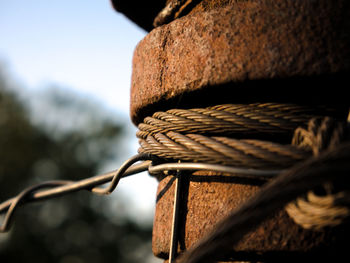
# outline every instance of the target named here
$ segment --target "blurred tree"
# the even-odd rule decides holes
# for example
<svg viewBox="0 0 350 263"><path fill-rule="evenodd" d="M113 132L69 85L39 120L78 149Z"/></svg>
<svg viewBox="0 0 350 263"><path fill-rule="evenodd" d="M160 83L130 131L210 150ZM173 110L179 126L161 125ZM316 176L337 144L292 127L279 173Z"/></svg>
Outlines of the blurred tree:
<svg viewBox="0 0 350 263"><path fill-rule="evenodd" d="M45 118L35 119L29 115L26 106L11 89L8 79L0 66L0 201L4 201L30 185L47 180L62 179L77 180L95 175L100 166L105 160L116 157L115 142L119 140L122 129L121 125L109 118L105 118L103 114L91 107L91 103L79 101L72 96L68 96L56 89L50 91L46 97L36 98L42 102L39 110L42 115L50 115L51 121L45 122ZM79 192L68 196L44 202L29 204L21 208L16 212L14 225L8 234L0 234L0 262L52 262L69 263L92 262L146 262L150 252L151 229L139 226L126 218L122 220L113 220L108 212L113 203L114 213L119 213L118 209L123 210L122 205L109 197L94 196L87 192Z"/></svg>

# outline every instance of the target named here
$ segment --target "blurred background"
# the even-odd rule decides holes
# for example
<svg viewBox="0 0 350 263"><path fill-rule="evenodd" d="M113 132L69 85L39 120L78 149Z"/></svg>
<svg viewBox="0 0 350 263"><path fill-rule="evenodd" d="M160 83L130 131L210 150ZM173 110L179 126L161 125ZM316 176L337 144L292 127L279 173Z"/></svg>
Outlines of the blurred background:
<svg viewBox="0 0 350 263"><path fill-rule="evenodd" d="M51 0L12 1L0 0L0 202L7 200L28 186L48 180L60 179L77 180L115 169L126 159L137 153L138 144L135 135L136 129L129 119L129 96L132 55L136 45L147 33L113 10L108 0ZM96 196L84 191L55 199L27 205L17 211L11 231L6 234L0 234L0 262L51 262L70 263L93 262L161 262L151 254L151 233L157 184L154 178L143 173L122 180L115 192L107 197Z"/></svg>

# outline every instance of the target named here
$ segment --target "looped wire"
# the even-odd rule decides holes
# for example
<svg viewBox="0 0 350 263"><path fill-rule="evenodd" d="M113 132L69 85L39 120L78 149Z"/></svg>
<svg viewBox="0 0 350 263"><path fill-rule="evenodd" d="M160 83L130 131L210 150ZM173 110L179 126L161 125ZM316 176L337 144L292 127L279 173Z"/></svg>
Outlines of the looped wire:
<svg viewBox="0 0 350 263"><path fill-rule="evenodd" d="M110 183L108 187L104 188L99 187L95 187L91 189L91 192L102 195L106 195L110 194L114 191L123 175L124 175L126 171L130 166L139 161L150 160L154 159L156 157L153 157L149 154L145 153L147 154L139 154L132 157L125 161L120 167L114 176Z"/></svg>
<svg viewBox="0 0 350 263"><path fill-rule="evenodd" d="M117 171L76 182L68 181L52 181L46 182L27 188L15 197L1 204L0 205L0 213L6 211L5 217L2 224L0 227L0 233L8 231L13 217L16 210L20 204L31 201L51 198L68 193L84 189L89 190L93 193L104 195L110 194L117 186L121 178L126 175L143 171L147 170L150 163L146 162L146 166L136 167L130 167L135 163L139 161L150 160L157 160L157 157L146 154L138 154L125 161ZM111 181L108 187L104 188L96 187L96 185L102 184L107 182ZM50 190L43 191L43 189L47 188Z"/></svg>
<svg viewBox="0 0 350 263"><path fill-rule="evenodd" d="M285 209L295 222L304 228L307 229L319 230L325 227L333 227L340 224L349 217L350 211L350 202L349 198L350 194L348 191L340 192L333 194L328 194L324 196L316 195L313 191L309 191L306 195L297 199L293 202L289 203L285 208Z"/></svg>
<svg viewBox="0 0 350 263"><path fill-rule="evenodd" d="M17 208L18 208L18 205L25 201L26 198L39 190L45 188L52 188L63 185L66 185L72 182L70 181L49 181L28 188L21 192L18 196L14 198L9 207L6 214L2 224L0 227L0 233L8 231L10 227L11 221Z"/></svg>
<svg viewBox="0 0 350 263"><path fill-rule="evenodd" d="M0 204L0 213L6 212L2 225L0 227L0 233L8 231L15 212L19 205L29 202L42 200L52 198L81 190L88 190L94 193L103 195L111 193L117 186L121 178L142 172L147 171L154 176L163 176L172 171L191 170L206 170L222 172L229 176L241 177L248 179L254 179L258 178L265 181L283 171L281 170L265 170L240 167L231 167L220 165L212 165L204 163L167 163L155 156L148 154L140 154L132 157L125 161L117 171L113 171L108 173L85 179L76 182L68 181L52 181L39 184L28 188L15 197L8 200ZM103 188L97 186L108 182L111 181L107 187ZM138 164L134 164L139 161L144 161Z"/></svg>

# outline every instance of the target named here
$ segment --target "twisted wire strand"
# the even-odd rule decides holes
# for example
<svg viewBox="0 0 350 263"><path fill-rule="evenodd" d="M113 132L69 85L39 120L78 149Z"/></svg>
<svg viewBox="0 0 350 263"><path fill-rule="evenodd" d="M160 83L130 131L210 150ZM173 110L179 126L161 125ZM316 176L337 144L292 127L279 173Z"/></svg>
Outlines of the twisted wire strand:
<svg viewBox="0 0 350 263"><path fill-rule="evenodd" d="M139 161L143 161L155 159L149 154L145 153L141 154L139 154L132 157L125 161L120 167L113 177L111 181L108 186L109 187L104 188L100 187L95 187L90 190L91 192L102 195L106 195L110 194L114 191L118 184L120 180L125 174L128 168L132 166L135 163Z"/></svg>
<svg viewBox="0 0 350 263"><path fill-rule="evenodd" d="M309 122L307 128L298 127L295 131L292 141L292 145L297 145L302 148L310 150L316 156L322 151L328 147L332 147L339 144L344 138L345 134L345 127L340 123L329 117L323 118L312 118Z"/></svg>
<svg viewBox="0 0 350 263"><path fill-rule="evenodd" d="M11 222L15 212L19 205L26 197L39 190L45 188L50 188L68 184L72 182L70 181L48 181L50 182L45 182L28 188L20 193L19 195L12 199L10 203L6 214L2 224L0 227L0 233L5 232L7 232L10 227Z"/></svg>
<svg viewBox="0 0 350 263"><path fill-rule="evenodd" d="M156 134L153 136L149 135L145 140L141 139L139 153L148 153L159 157L178 160L196 162L204 162L212 164L219 164L231 166L237 166L255 168L286 168L310 156L310 152L288 145L283 145L265 141L253 140L240 140L224 137L211 137L195 134L189 134L185 135L174 132L168 132L165 134Z"/></svg>
<svg viewBox="0 0 350 263"><path fill-rule="evenodd" d="M132 157L125 161L118 170L109 173L75 182L69 181L52 181L46 182L27 188L15 197L0 204L0 212L7 211L4 219L2 225L0 225L0 233L5 232L9 229L12 218L18 206L23 203L51 198L63 195L69 193L85 189L97 194L103 195L110 194L117 186L121 178L126 176L148 170L149 163L138 165L131 167L135 162L142 160L152 160L156 159L148 154L139 154ZM100 188L96 186L104 183L111 181L107 188ZM38 191L44 188L50 188L47 190Z"/></svg>
<svg viewBox="0 0 350 263"><path fill-rule="evenodd" d="M349 198L350 194L348 191L339 192L334 194L328 194L324 196L319 196L310 190L305 197L299 197L294 201L286 205L285 209L288 214L294 221L296 223L306 229L314 229L318 230L323 228L327 226L335 226L341 224L345 219L349 217L350 211L350 202ZM341 204L336 204L340 201L341 199Z"/></svg>
<svg viewBox="0 0 350 263"><path fill-rule="evenodd" d="M132 175L148 170L150 174L160 176L167 175L169 172L183 170L190 171L207 170L223 173L227 176L241 177L247 179L259 179L265 181L274 176L282 172L282 170L264 170L239 167L231 167L220 165L212 165L204 163L164 163L158 164L160 160L156 156L144 155L137 155L127 160L118 170L107 173L75 182L71 181L52 181L46 182L27 188L16 196L0 204L0 214L6 212L2 225L0 225L0 233L8 231L13 220L14 215L19 206L30 202L39 201L53 198L82 190L88 190L96 194L110 194L117 186L120 179ZM96 186L110 182L109 186L102 188ZM134 162L146 160L138 164Z"/></svg>
<svg viewBox="0 0 350 263"><path fill-rule="evenodd" d="M203 108L193 109L174 109L163 112L155 112L152 117L146 117L142 123L138 127L137 138L146 139L148 135L153 135L157 133L165 133L171 131L182 133L187 133L219 135L238 135L243 133L248 134L267 134L292 134L297 127L306 125L310 118L320 116L331 114L335 110L326 108L312 108L291 104L266 103L262 104L254 103L256 104L231 104L219 105L202 109Z"/></svg>

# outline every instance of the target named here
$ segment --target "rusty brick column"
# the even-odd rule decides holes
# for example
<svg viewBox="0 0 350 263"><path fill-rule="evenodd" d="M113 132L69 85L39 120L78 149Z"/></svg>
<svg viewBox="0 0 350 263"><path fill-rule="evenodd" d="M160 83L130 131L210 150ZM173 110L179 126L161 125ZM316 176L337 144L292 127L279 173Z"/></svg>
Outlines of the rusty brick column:
<svg viewBox="0 0 350 263"><path fill-rule="evenodd" d="M350 6L347 0L332 1L326 0L263 0L259 1L249 0L205 0L201 1L183 1L185 6L178 9L177 14L167 19L164 24L152 30L137 46L134 55L131 94L131 118L136 125L147 116L158 110L166 110L174 107L183 108L213 105L220 103L237 103L274 101L325 105L342 103L347 85L347 74L350 68ZM283 259L287 255L293 257L339 252L343 245L343 232L338 229L327 229L320 231L304 230L293 222L284 211L280 211L249 234L235 248L235 260L252 260ZM259 186L236 180L222 182L215 179L207 181L195 180L189 176L185 186L180 238L180 250L186 250L210 230L217 222L259 190ZM164 259L168 258L171 225L174 185L171 177L167 177L159 183L153 233L153 253ZM138 15L127 1L114 1L116 9L121 11L147 30L151 30L153 21L157 14L169 1L161 1L147 2L144 12ZM205 175L218 175L207 171ZM137 5L137 1L130 1Z"/></svg>

